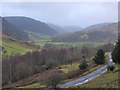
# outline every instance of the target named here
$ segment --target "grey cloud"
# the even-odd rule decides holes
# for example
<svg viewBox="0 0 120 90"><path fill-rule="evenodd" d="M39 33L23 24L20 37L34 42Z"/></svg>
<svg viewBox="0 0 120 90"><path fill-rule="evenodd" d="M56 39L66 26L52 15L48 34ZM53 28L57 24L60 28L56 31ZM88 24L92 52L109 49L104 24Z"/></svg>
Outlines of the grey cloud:
<svg viewBox="0 0 120 90"><path fill-rule="evenodd" d="M11 2L7 3L3 3L3 10L2 15L5 16L24 16L31 17L38 20L45 22L48 22L62 26L68 25L72 25L84 27L94 24L108 22L113 22L117 21L118 17L117 18L118 10L118 4L116 3L111 2L107 3L103 2L95 3L89 2L85 3L81 2L80 3L76 2L77 3L63 2L58 2L60 3L54 2L55 3L49 2L46 3L42 2L37 2L33 3L29 2L20 2L18 3Z"/></svg>

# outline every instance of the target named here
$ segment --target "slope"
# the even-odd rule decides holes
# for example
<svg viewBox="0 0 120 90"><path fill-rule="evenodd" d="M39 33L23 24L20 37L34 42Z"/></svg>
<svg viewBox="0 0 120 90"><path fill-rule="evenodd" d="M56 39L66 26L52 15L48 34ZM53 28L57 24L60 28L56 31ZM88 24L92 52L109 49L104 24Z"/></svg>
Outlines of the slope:
<svg viewBox="0 0 120 90"><path fill-rule="evenodd" d="M27 17L21 17L18 16L14 17L5 17L6 21L7 20L16 26L22 29L22 30L26 30L35 32L47 35L54 35L58 34L58 32L48 26L47 24L40 21L38 21L34 19Z"/></svg>
<svg viewBox="0 0 120 90"><path fill-rule="evenodd" d="M118 65L115 65L115 70L113 71L109 71L102 75L90 81L89 82L79 86L71 87L72 88L117 88L120 86L118 85L119 83L118 84L119 80L118 75L120 74L118 74L120 70L119 71Z"/></svg>
<svg viewBox="0 0 120 90"><path fill-rule="evenodd" d="M89 30L97 28L100 28L108 25L112 23L99 23L101 24L97 24L86 27L84 30Z"/></svg>
<svg viewBox="0 0 120 90"><path fill-rule="evenodd" d="M106 26L99 28L92 29L90 30L80 31L73 33L69 34L61 35L54 37L52 37L52 41L55 42L55 41L58 42L78 42L81 41L79 42L84 41L101 42L113 42L117 39L118 35L118 24L117 23L113 23L111 24L110 24Z"/></svg>
<svg viewBox="0 0 120 90"><path fill-rule="evenodd" d="M60 33L58 34L65 34L66 32L63 28L57 25L49 23L47 23L50 27L54 29L58 32Z"/></svg>
<svg viewBox="0 0 120 90"><path fill-rule="evenodd" d="M40 48L40 46L35 44L31 42L26 41L17 39L12 37L5 34L2 34L2 49L3 47L6 52L6 55L11 55L11 53L17 54L15 53L24 54L29 51L39 50Z"/></svg>
<svg viewBox="0 0 120 90"><path fill-rule="evenodd" d="M22 30L9 22L4 18L2 18L2 27L3 33L7 34L7 35L15 38L28 40L28 36L27 33L26 33Z"/></svg>
<svg viewBox="0 0 120 90"><path fill-rule="evenodd" d="M83 29L84 28L82 28L78 26L66 26L62 28L68 33L71 33L79 31Z"/></svg>

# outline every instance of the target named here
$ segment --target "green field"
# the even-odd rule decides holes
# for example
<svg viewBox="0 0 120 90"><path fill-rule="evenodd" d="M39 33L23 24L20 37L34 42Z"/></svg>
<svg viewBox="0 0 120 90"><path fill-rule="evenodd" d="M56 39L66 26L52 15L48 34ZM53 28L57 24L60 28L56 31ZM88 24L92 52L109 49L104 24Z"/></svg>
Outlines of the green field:
<svg viewBox="0 0 120 90"><path fill-rule="evenodd" d="M85 42L79 42L71 43L67 43L73 46L79 46L90 45L96 47L104 44L105 43L96 42L92 42L89 41Z"/></svg>
<svg viewBox="0 0 120 90"><path fill-rule="evenodd" d="M60 66L61 68L62 69L58 69L65 73L69 73L67 72L74 70L79 69L79 64L81 64L77 62L75 63L71 64L73 65L67 64L69 65L64 65Z"/></svg>
<svg viewBox="0 0 120 90"><path fill-rule="evenodd" d="M68 43L62 42L51 42L51 40L34 40L34 41L37 45L44 46L46 44L50 44L61 45L59 44L70 45Z"/></svg>
<svg viewBox="0 0 120 90"><path fill-rule="evenodd" d="M7 51L7 55L10 55L13 51L15 53L24 54L29 51L38 50L34 47L28 47L28 46L17 43L11 42L7 41L9 42L2 41L2 45L5 49Z"/></svg>
<svg viewBox="0 0 120 90"><path fill-rule="evenodd" d="M28 33L29 37L29 39L34 41L35 40L50 40L50 36L46 35L42 35L42 34L30 31L26 31L24 32Z"/></svg>
<svg viewBox="0 0 120 90"><path fill-rule="evenodd" d="M43 88L47 86L43 85L40 85L40 83L36 83L31 85L20 87L17 88ZM13 90L14 90L14 89L13 88Z"/></svg>
<svg viewBox="0 0 120 90"><path fill-rule="evenodd" d="M41 46L44 46L46 44L52 44L59 45L63 44L66 45L70 45L74 47L79 47L77 46L81 47L85 45L89 45L95 47L99 46L104 44L105 43L93 42L88 42L90 41L86 42L76 42L72 43L64 42L51 42L51 40L34 40L35 43Z"/></svg>

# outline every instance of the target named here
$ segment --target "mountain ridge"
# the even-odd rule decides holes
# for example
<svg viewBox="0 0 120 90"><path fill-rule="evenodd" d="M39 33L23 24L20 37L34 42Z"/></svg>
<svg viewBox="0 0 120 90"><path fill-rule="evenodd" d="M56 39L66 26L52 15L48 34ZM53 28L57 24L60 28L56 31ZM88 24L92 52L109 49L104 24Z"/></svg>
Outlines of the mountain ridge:
<svg viewBox="0 0 120 90"><path fill-rule="evenodd" d="M35 32L47 35L56 35L59 33L57 31L49 27L46 23L36 20L32 18L19 16L14 16L12 17L4 17L4 18L14 25L18 27L23 30L26 30Z"/></svg>

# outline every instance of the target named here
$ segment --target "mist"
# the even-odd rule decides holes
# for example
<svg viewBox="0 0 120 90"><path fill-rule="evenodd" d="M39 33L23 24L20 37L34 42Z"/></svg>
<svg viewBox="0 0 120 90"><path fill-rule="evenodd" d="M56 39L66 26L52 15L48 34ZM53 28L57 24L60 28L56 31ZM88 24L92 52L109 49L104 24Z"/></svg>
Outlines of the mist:
<svg viewBox="0 0 120 90"><path fill-rule="evenodd" d="M4 17L7 16L21 16L30 17L43 22L55 24L61 26L79 26L84 28L85 27L96 24L100 23L117 22L118 18L118 3L116 2L3 2L2 5L2 15L0 15Z"/></svg>

